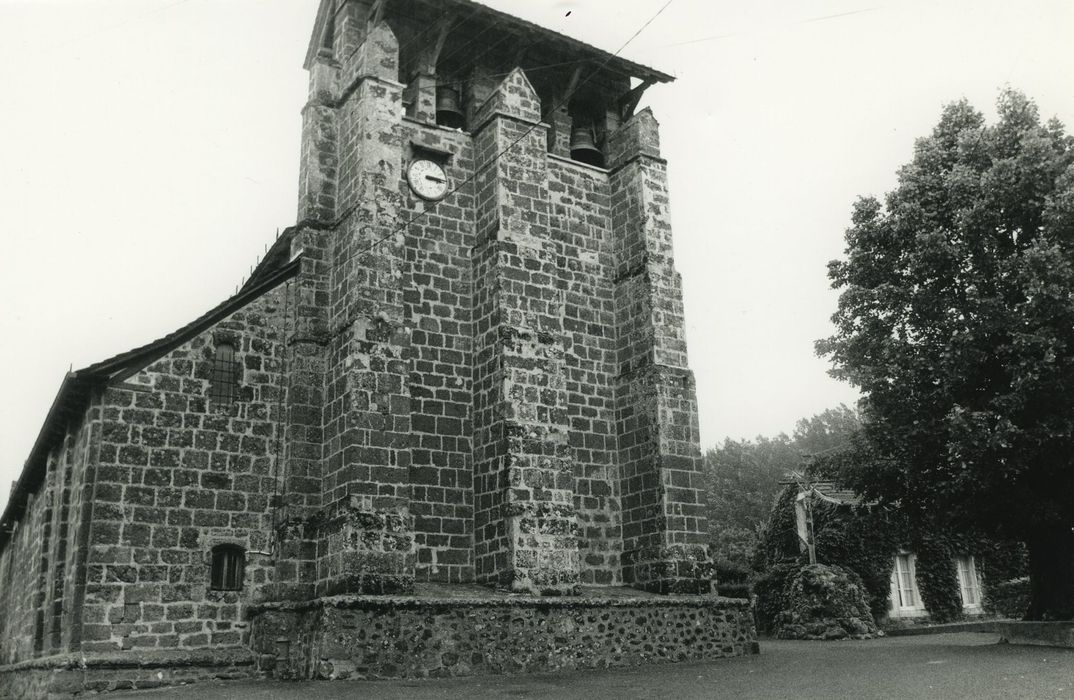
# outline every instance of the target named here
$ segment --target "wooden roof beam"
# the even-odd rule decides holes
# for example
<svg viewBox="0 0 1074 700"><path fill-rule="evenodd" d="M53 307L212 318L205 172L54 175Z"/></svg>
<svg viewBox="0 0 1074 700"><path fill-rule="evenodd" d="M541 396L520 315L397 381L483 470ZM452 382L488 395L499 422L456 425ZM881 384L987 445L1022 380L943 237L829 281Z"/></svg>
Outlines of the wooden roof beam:
<svg viewBox="0 0 1074 700"><path fill-rule="evenodd" d="M457 20L457 15L453 13L446 13L437 22L437 29L436 40L430 44L418 55L416 72L432 75L437 74L437 66L448 37Z"/></svg>
<svg viewBox="0 0 1074 700"><path fill-rule="evenodd" d="M368 27L371 28L379 24L383 19L385 8L388 0L375 0L369 11L368 18Z"/></svg>
<svg viewBox="0 0 1074 700"><path fill-rule="evenodd" d="M625 122L632 117L645 91L655 83L654 79L645 79L625 94L619 101L619 113L622 122Z"/></svg>
<svg viewBox="0 0 1074 700"><path fill-rule="evenodd" d="M567 108L580 83L581 77L585 66L584 62L579 62L574 68L563 90L558 93L544 111L544 120L548 121L549 117L555 110Z"/></svg>

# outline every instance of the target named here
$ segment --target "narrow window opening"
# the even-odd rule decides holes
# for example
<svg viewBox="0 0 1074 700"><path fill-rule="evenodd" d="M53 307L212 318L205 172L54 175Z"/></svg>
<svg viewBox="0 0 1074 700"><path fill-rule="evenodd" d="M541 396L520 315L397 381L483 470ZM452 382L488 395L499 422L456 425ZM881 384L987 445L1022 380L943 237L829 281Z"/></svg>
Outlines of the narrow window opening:
<svg viewBox="0 0 1074 700"><path fill-rule="evenodd" d="M235 359L235 346L229 342L221 342L216 345L210 382L210 400L216 404L232 404L238 397L238 364Z"/></svg>
<svg viewBox="0 0 1074 700"><path fill-rule="evenodd" d="M923 610L917 588L914 555L910 554L900 554L896 556L891 576L891 608L897 613L901 611L910 613Z"/></svg>
<svg viewBox="0 0 1074 700"><path fill-rule="evenodd" d="M212 554L210 580L210 586L211 590L230 591L237 591L243 588L245 561L245 551L241 546L224 544L213 547Z"/></svg>
<svg viewBox="0 0 1074 700"><path fill-rule="evenodd" d="M980 596L980 589L974 560L973 556L960 556L956 558L960 591L964 608L978 609L981 603Z"/></svg>

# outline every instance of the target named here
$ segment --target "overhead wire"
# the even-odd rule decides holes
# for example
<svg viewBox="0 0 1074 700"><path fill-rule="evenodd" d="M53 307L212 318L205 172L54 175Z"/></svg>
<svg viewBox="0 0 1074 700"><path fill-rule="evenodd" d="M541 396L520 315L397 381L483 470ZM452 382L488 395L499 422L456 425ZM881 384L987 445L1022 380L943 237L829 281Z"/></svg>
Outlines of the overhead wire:
<svg viewBox="0 0 1074 700"><path fill-rule="evenodd" d="M278 546L281 536L279 530L282 523L278 519L280 500L287 492L284 470L285 457L281 453L281 447L284 442L282 432L283 413L282 402L282 391L277 398L276 432L274 450L273 483L273 494L270 504L272 524L268 536L268 553L273 556L280 556ZM401 46L400 51L418 42L437 26L435 23L430 23L427 27ZM289 281L285 290L285 307L282 323L286 324L290 304L291 282ZM483 32L479 32L477 36L456 49L454 55L472 45ZM480 54L479 58L503 43L503 37L501 40L492 44ZM460 22L459 26L463 26L480 12L476 8L468 17ZM286 330L284 330L284 347L289 344L286 338ZM288 354L285 349L285 363ZM287 375L286 367L283 373Z"/></svg>
<svg viewBox="0 0 1074 700"><path fill-rule="evenodd" d="M475 169L474 173L448 191L440 201L443 201L457 193L473 181L486 170L493 166L502 157L536 130L542 123L536 122L496 154L486 163ZM665 4L638 29L613 53L606 58L581 81L577 85L572 94L589 82L627 47L671 5L674 0L668 0ZM436 204L434 203L377 239L367 247L351 255L344 265L349 265L354 258L370 253L387 240L405 231L413 224L431 213ZM550 112L556 111L570 99L571 95L565 95L551 108Z"/></svg>
<svg viewBox="0 0 1074 700"><path fill-rule="evenodd" d="M606 58L577 85L570 95L554 104L550 112L557 110L563 106L578 89L587 84L643 32L672 4L673 0L669 0L640 27L613 53ZM443 201L456 194L494 164L504 155L534 131L541 124L535 123L485 164L475 169L474 173L452 188L440 201ZM414 216L374 241L368 247L354 253L345 263L349 264L355 257L367 254L389 239L406 230L413 224L430 214L436 203L432 203ZM883 8L879 6L802 20L795 24L824 21L874 11ZM708 41L734 36L741 33L731 33L670 44L658 48L664 48ZM546 69L579 63L583 59L526 68L529 71ZM337 219L337 225L348 217L358 207L354 206ZM478 37L474 37L461 48L471 45L483 33L479 32ZM487 77L497 77L511 74L507 72L502 74L494 74ZM489 47L482 55L487 54L493 47ZM452 85L453 81L437 85ZM451 55L458 54L459 48Z"/></svg>
<svg viewBox="0 0 1074 700"><path fill-rule="evenodd" d="M648 28L666 10L673 0L668 0L636 31L612 54L603 61L578 84L572 94L589 82L614 59L619 57L625 48L634 42L644 30ZM539 126L539 123L535 123L517 138L500 151L487 163L478 167L473 174L466 178L458 185L449 190L440 201L444 201L474 181L482 173L494 164L512 148L520 143ZM352 254L351 259L372 251L386 240L406 230L410 225L430 214L432 208L426 207L398 227L378 238L368 247ZM875 8L865 8L848 12L804 19L794 24L806 24L833 19L880 10L882 6L875 6ZM581 62L585 59L579 59L557 63L550 63L525 69L529 71L556 68ZM667 47L698 43L731 37L736 33L730 33L674 44L668 44ZM567 95L566 98L554 104L549 112L554 112L572 97ZM490 75L489 77L494 77L510 75L511 72ZM477 40L476 38L463 46L463 48ZM441 85L451 85L452 83L441 84L437 83L437 88ZM482 55L489 53L490 47ZM346 218L349 213L342 218ZM350 264L350 259L346 262Z"/></svg>
<svg viewBox="0 0 1074 700"><path fill-rule="evenodd" d="M445 62L454 57L473 44L482 36L496 25L488 24L473 37L469 41L464 43L460 46L455 48L446 56L438 58L440 62ZM474 14L469 19L476 15L479 11L475 10ZM461 28L462 24L459 25ZM458 27L455 28L457 31Z"/></svg>
<svg viewBox="0 0 1074 700"><path fill-rule="evenodd" d="M425 37L426 34L440 26L437 22L431 22L426 18L420 18L410 14L398 11L398 9L390 6L386 13L399 17L404 17L419 22L425 23L425 28L412 37L407 41L399 46L399 51L401 55L405 49L409 48ZM477 7L453 29L457 29L456 30L469 22L481 12L481 8ZM351 58L360 48L360 44L348 55L347 59ZM477 34L480 35L489 29L488 25L482 31Z"/></svg>
<svg viewBox="0 0 1074 700"><path fill-rule="evenodd" d="M74 36L62 41L56 43L52 46L56 48L79 42L105 32L125 26L131 23L174 8L187 3L191 0L177 0L170 3L127 18L115 23L98 28L90 32Z"/></svg>
<svg viewBox="0 0 1074 700"><path fill-rule="evenodd" d="M592 81L610 62L616 58L672 4L673 0L668 1L644 23L613 53L606 58L577 85L570 95L566 95L553 105L550 112L558 110L583 86ZM462 190L539 127L541 123L535 123L483 165L475 169L474 173L448 191L440 201L444 201ZM368 254L389 239L406 231L411 225L431 214L437 203L430 203L423 210L375 240L366 247L352 254L344 264L349 265L355 258ZM858 10L803 20L796 24L823 21L878 10L882 7L872 7ZM585 62L586 58L528 67L527 71L542 70ZM677 46L735 36L734 33L692 40L666 46ZM447 59L475 43L487 28L453 51ZM339 225L354 212L356 204L338 218L335 225ZM486 55L502 42L503 38L483 51L481 56ZM511 74L507 72L489 75L485 77L499 77ZM437 86L452 85L455 81L437 84ZM464 23L477 14L476 9ZM407 45L416 41L417 37Z"/></svg>
<svg viewBox="0 0 1074 700"><path fill-rule="evenodd" d="M528 65L524 68L524 72L528 75L535 72L585 63L589 63L591 59L585 58L580 58L546 64ZM510 74L513 70L504 72L481 74L481 78L500 78L505 77ZM459 80L445 80L447 81L435 83L428 87L441 87L452 86L458 84ZM496 46L494 45L481 54L479 54L477 58L483 57ZM501 40L497 45L503 41Z"/></svg>
<svg viewBox="0 0 1074 700"><path fill-rule="evenodd" d="M714 41L746 35L781 27L787 27L820 22L881 10L884 6L876 6L839 13L809 18L784 24L777 25L756 30L731 32L660 45L641 50L645 52L655 50L678 47Z"/></svg>

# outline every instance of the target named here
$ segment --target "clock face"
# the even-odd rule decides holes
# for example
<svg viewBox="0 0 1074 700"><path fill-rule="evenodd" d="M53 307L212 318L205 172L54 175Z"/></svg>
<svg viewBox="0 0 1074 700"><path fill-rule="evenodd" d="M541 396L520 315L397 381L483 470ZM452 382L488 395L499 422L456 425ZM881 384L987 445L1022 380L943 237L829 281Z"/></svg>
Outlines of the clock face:
<svg viewBox="0 0 1074 700"><path fill-rule="evenodd" d="M427 200L440 200L447 194L449 183L444 169L436 162L426 159L416 159L411 162L407 174L409 185L418 196Z"/></svg>

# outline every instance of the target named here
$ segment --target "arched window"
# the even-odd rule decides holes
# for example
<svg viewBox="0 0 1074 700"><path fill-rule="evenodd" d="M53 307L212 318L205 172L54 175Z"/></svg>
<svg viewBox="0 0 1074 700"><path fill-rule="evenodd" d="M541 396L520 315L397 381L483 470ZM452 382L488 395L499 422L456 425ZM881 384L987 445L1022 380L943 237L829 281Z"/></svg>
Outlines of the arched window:
<svg viewBox="0 0 1074 700"><path fill-rule="evenodd" d="M239 375L238 364L235 359L235 346L230 342L217 342L214 354L209 392L211 402L218 404L231 404L238 398L238 379Z"/></svg>
<svg viewBox="0 0 1074 700"><path fill-rule="evenodd" d="M212 555L210 577L210 586L211 590L232 591L242 590L243 585L245 562L245 551L241 546L230 544L222 544L212 548Z"/></svg>

